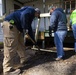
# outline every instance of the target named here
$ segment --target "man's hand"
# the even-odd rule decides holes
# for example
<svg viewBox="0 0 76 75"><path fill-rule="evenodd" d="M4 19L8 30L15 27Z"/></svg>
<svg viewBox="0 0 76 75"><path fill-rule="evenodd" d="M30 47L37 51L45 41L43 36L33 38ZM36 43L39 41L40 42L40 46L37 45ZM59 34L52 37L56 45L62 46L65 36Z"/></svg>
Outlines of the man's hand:
<svg viewBox="0 0 76 75"><path fill-rule="evenodd" d="M25 33L28 34L28 29L26 29Z"/></svg>

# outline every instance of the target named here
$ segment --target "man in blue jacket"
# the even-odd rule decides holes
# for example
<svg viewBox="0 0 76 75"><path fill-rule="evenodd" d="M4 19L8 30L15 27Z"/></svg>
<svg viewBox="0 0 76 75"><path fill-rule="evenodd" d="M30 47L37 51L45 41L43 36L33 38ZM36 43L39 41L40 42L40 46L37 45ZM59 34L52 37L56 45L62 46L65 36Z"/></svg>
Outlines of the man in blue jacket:
<svg viewBox="0 0 76 75"><path fill-rule="evenodd" d="M37 17L39 18L40 16L40 10L38 8L34 9L33 7L24 7L12 13L5 17L7 18L4 19L3 26L4 40L4 54L3 67L3 71L4 75L18 75L20 73L20 69L16 69L16 71L13 67L13 63L12 62L13 58L15 58L15 53L17 52L20 57L20 63L23 64L26 60L26 55L25 50L24 39L22 34L23 32L25 36L25 33L28 33L35 42L32 29L31 24L34 18Z"/></svg>
<svg viewBox="0 0 76 75"><path fill-rule="evenodd" d="M64 55L63 47L63 43L65 36L66 38L67 30L67 24L66 26L67 22L67 21L65 13L64 13L62 8L55 8L54 6L50 6L49 8L51 16L50 17L50 29L54 31L54 39L55 45L57 49L57 56L56 60L58 60L62 59L65 54Z"/></svg>

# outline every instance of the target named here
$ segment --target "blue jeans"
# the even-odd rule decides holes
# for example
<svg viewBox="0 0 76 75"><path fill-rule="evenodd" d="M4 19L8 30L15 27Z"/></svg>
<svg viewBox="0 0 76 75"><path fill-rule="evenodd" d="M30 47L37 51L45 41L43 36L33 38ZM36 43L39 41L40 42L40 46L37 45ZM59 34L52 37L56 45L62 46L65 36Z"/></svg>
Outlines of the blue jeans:
<svg viewBox="0 0 76 75"><path fill-rule="evenodd" d="M67 32L68 31L56 31L54 34L54 39L55 45L57 49L57 57L63 57L64 56L63 43L64 40L66 36Z"/></svg>
<svg viewBox="0 0 76 75"><path fill-rule="evenodd" d="M75 41L74 45L75 51L76 53L76 24L72 25L72 28Z"/></svg>

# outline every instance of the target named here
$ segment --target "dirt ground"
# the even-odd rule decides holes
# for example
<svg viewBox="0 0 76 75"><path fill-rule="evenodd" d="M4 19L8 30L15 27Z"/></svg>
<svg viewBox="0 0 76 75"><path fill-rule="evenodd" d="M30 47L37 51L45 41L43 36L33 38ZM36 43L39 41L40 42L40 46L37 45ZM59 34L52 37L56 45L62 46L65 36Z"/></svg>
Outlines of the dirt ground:
<svg viewBox="0 0 76 75"><path fill-rule="evenodd" d="M35 50L31 50L31 49L26 50L26 55L27 53L28 60L24 66L22 67L19 68L23 71L22 72L21 75L76 75L76 56L74 50L69 48L64 48L65 50L65 56L64 60L57 61L53 60L56 58L56 52L54 51L55 49L56 48L53 49L52 47L52 49L54 52L50 52L42 51L38 53L40 54L34 54L37 52ZM0 72L2 72L2 67L3 53L3 49L0 53L0 64L1 62L0 67ZM18 64L20 62L18 61L19 57L17 56L14 60L15 64Z"/></svg>

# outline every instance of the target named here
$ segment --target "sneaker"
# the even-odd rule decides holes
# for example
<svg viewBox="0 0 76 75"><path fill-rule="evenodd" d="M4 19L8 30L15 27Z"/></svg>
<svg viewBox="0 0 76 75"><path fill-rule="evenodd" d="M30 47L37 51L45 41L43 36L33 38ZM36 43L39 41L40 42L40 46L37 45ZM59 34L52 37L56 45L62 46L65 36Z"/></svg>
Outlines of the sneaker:
<svg viewBox="0 0 76 75"><path fill-rule="evenodd" d="M62 57L57 57L55 60L57 61L62 60Z"/></svg>
<svg viewBox="0 0 76 75"><path fill-rule="evenodd" d="M65 56L60 56L62 57L57 57L55 60L57 61L66 59L65 58Z"/></svg>
<svg viewBox="0 0 76 75"><path fill-rule="evenodd" d="M9 72L4 73L4 75L19 75L21 71L20 69L16 69L15 71Z"/></svg>
<svg viewBox="0 0 76 75"><path fill-rule="evenodd" d="M20 63L21 64L18 64L14 65L14 69L21 69L19 68L24 67L24 65Z"/></svg>

